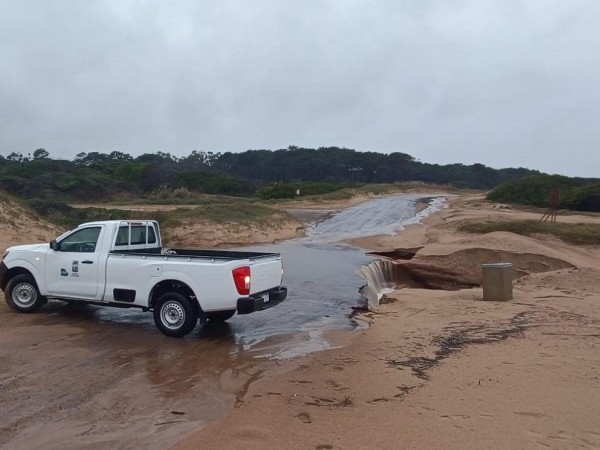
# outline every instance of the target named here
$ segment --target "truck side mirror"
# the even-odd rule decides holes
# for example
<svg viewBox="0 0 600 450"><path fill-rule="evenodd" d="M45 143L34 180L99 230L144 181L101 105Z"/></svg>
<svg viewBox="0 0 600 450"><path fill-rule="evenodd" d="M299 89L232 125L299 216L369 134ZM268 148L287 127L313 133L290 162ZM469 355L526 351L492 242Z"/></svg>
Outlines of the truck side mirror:
<svg viewBox="0 0 600 450"><path fill-rule="evenodd" d="M58 250L58 245L56 241L57 240L51 240L49 246L50 244L50 249L54 250L54 251Z"/></svg>

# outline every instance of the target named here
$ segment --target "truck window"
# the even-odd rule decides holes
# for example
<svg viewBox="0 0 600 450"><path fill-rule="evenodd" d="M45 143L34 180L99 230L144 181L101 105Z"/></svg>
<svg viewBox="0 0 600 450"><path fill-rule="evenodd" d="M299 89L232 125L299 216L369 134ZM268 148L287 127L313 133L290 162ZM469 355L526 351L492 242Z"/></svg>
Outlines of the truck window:
<svg viewBox="0 0 600 450"><path fill-rule="evenodd" d="M59 242L59 250L65 252L95 252L96 246L101 229L101 227L89 227L74 232Z"/></svg>
<svg viewBox="0 0 600 450"><path fill-rule="evenodd" d="M157 242L156 235L154 229L150 224L148 227L148 244L154 244Z"/></svg>
<svg viewBox="0 0 600 450"><path fill-rule="evenodd" d="M132 226L131 229L131 245L141 245L146 244L146 227L144 226Z"/></svg>
<svg viewBox="0 0 600 450"><path fill-rule="evenodd" d="M117 246L128 245L129 239L129 227L125 226L121 226L118 231L116 240L115 245Z"/></svg>
<svg viewBox="0 0 600 450"><path fill-rule="evenodd" d="M119 228L115 242L115 246L142 245L157 243L157 238L154 229L151 225L136 225L128 226L124 225L119 227Z"/></svg>

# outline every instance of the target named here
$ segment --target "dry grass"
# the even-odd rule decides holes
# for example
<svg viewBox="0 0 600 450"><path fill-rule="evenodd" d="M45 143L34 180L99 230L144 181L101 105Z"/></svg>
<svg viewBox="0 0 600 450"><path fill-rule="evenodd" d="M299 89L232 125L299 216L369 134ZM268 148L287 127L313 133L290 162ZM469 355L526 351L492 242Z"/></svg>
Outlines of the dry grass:
<svg viewBox="0 0 600 450"><path fill-rule="evenodd" d="M526 236L545 235L553 236L562 240L565 242L578 245L600 245L600 224L580 223L561 223L541 222L534 220L522 220L518 221L498 221L470 222L462 224L458 227L459 231L479 234L483 234L498 231L510 232Z"/></svg>

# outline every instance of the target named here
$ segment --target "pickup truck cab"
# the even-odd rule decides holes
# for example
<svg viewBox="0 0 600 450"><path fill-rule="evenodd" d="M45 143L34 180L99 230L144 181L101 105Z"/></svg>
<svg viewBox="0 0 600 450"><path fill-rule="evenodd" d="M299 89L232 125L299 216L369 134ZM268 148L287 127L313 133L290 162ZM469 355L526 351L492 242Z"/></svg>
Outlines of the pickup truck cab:
<svg viewBox="0 0 600 450"><path fill-rule="evenodd" d="M171 249L162 247L158 222L150 220L111 220L85 223L47 243L14 246L7 249L0 264L0 287L5 293L6 302L13 311L28 313L37 310L49 299L125 308L136 307L146 311L152 311L156 325L166 335L180 337L192 331L198 321L224 321L236 314L247 314L277 305L287 297L287 289L281 286L283 269L280 253L267 253L213 250Z"/></svg>

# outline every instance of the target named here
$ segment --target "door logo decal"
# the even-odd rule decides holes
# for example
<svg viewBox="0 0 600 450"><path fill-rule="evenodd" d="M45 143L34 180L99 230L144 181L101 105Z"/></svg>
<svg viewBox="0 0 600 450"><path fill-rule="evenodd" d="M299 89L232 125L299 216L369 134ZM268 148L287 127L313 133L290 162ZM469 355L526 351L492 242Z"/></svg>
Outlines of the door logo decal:
<svg viewBox="0 0 600 450"><path fill-rule="evenodd" d="M71 276L74 277L79 277L79 261L75 260L72 263L72 271Z"/></svg>

